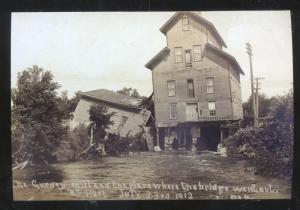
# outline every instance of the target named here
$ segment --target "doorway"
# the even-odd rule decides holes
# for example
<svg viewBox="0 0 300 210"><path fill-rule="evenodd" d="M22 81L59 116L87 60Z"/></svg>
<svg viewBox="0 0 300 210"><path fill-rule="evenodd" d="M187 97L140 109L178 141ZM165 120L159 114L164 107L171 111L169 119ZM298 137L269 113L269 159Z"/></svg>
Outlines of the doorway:
<svg viewBox="0 0 300 210"><path fill-rule="evenodd" d="M201 127L201 134L199 140L198 138L197 146L197 150L206 150L217 151L217 147L220 142L220 127L218 126L208 126L206 127Z"/></svg>
<svg viewBox="0 0 300 210"><path fill-rule="evenodd" d="M177 133L178 131L178 137L179 147L185 147L187 149L191 149L193 141L192 143L192 139L191 130L189 127L186 127L182 128L178 128Z"/></svg>

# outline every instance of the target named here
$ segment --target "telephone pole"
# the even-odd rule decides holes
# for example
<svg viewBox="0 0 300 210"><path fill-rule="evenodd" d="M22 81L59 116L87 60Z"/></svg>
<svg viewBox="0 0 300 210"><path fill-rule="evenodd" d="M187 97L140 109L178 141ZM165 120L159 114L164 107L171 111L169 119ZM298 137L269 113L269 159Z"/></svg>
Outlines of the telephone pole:
<svg viewBox="0 0 300 210"><path fill-rule="evenodd" d="M259 117L259 90L262 88L258 87L262 84L258 82L260 81L258 80L262 80L265 78L261 77L256 77L255 80L255 96L256 112L256 118L258 121ZM257 123L258 125L258 122Z"/></svg>
<svg viewBox="0 0 300 210"><path fill-rule="evenodd" d="M253 73L252 58L252 45L251 47L250 43L246 43L246 48L248 56L249 54L250 69L250 73L251 87L252 99L253 115L253 126L256 127L257 127L258 123L257 122L257 113L255 100L254 89Z"/></svg>

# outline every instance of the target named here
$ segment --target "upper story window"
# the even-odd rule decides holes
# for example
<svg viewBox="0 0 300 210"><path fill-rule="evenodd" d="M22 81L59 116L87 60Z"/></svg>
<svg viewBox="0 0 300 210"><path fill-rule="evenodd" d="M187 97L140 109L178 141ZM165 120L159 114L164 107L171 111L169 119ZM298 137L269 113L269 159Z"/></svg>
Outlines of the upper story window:
<svg viewBox="0 0 300 210"><path fill-rule="evenodd" d="M182 63L183 62L182 53L182 48L180 47L176 47L174 48L175 54L175 63Z"/></svg>
<svg viewBox="0 0 300 210"><path fill-rule="evenodd" d="M212 77L208 77L210 78L206 78L206 85L207 93L214 93L214 78Z"/></svg>
<svg viewBox="0 0 300 210"><path fill-rule="evenodd" d="M191 97L195 97L194 88L194 83L192 79L188 79L187 82L187 88L188 96Z"/></svg>
<svg viewBox="0 0 300 210"><path fill-rule="evenodd" d="M216 111L215 102L208 102L209 116L216 116Z"/></svg>
<svg viewBox="0 0 300 210"><path fill-rule="evenodd" d="M168 96L176 96L176 87L175 80L169 80L171 81L167 81L168 92Z"/></svg>
<svg viewBox="0 0 300 210"><path fill-rule="evenodd" d="M182 30L184 31L188 31L189 29L189 21L188 17L183 17L182 20Z"/></svg>
<svg viewBox="0 0 300 210"><path fill-rule="evenodd" d="M202 53L201 45L194 45L193 47L193 51L194 61L196 62L201 60L201 51Z"/></svg>
<svg viewBox="0 0 300 210"><path fill-rule="evenodd" d="M191 50L185 50L185 60L186 66L191 66L192 64Z"/></svg>
<svg viewBox="0 0 300 210"><path fill-rule="evenodd" d="M170 104L169 107L170 114L169 112L170 116L169 114L170 119L176 119L177 115L176 104Z"/></svg>

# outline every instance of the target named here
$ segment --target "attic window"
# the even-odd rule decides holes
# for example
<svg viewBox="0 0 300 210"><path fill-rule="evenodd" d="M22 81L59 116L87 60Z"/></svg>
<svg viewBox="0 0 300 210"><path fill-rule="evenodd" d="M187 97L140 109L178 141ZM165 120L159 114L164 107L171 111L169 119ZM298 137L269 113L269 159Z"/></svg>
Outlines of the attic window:
<svg viewBox="0 0 300 210"><path fill-rule="evenodd" d="M188 31L189 29L189 21L188 17L183 17L182 20L182 30L184 31Z"/></svg>

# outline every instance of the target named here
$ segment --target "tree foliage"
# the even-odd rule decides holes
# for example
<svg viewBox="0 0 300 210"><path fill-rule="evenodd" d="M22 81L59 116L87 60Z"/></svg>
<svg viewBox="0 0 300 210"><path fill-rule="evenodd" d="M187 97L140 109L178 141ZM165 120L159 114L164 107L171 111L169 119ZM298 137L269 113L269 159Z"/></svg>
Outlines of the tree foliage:
<svg viewBox="0 0 300 210"><path fill-rule="evenodd" d="M122 90L118 90L117 92L122 94L127 95L131 97L140 99L145 98L139 94L137 90L137 89L129 87L130 88L125 87L124 86Z"/></svg>
<svg viewBox="0 0 300 210"><path fill-rule="evenodd" d="M293 93L291 90L288 94L269 98L262 96L260 107L260 117L269 116L269 120L260 123L259 127L255 128L247 126L251 124L246 122L244 118L244 127L232 136L224 140L223 145L227 147L229 154L241 154L250 159L254 158L256 162L256 170L258 174L262 174L280 176L286 176L290 177L292 173L293 150L294 126L293 118L294 114L293 107ZM250 105L251 98L244 105L244 115L246 112L246 120L250 120L253 115Z"/></svg>
<svg viewBox="0 0 300 210"><path fill-rule="evenodd" d="M272 175L277 176L283 175L284 176L292 176L293 146L293 129L290 125L279 121L275 120L268 123L263 123L259 128L248 127L240 130L232 136L226 139L222 144L227 147L229 154L239 154L249 159L254 159L256 163L256 170L258 174Z"/></svg>
<svg viewBox="0 0 300 210"><path fill-rule="evenodd" d="M61 86L58 83L54 82L52 73L49 71L45 71L37 66L34 66L18 74L18 78L16 88L12 89L12 100L13 104L12 109L12 134L13 154L13 159L20 161L27 159L35 163L54 161L55 157L53 154L65 134L65 129L62 127L61 122L62 117L59 110L56 90ZM19 145L18 150L16 145Z"/></svg>
<svg viewBox="0 0 300 210"><path fill-rule="evenodd" d="M33 66L33 68L29 68L18 74L17 88L12 89L12 95L13 109L20 118L21 123L26 123L30 120L35 121L46 123L55 122L61 119L60 113L57 104L57 100L56 91L60 86L59 84L53 81L53 74L49 71L45 71L37 66Z"/></svg>
<svg viewBox="0 0 300 210"><path fill-rule="evenodd" d="M76 160L82 157L78 157L78 154L85 150L89 146L90 140L90 134L88 129L84 124L80 124L72 130L68 130L66 136L62 142L61 142L59 147L55 153L57 160L62 162L67 161L72 161Z"/></svg>
<svg viewBox="0 0 300 210"><path fill-rule="evenodd" d="M90 107L89 112L90 117L88 118L94 123L95 127L95 135L96 142L99 141L104 138L105 134L105 129L109 127L108 126L113 124L113 122L111 119L111 117L116 113L114 112L109 112L109 111L108 107L105 104L101 103L97 103L99 104L94 104Z"/></svg>
<svg viewBox="0 0 300 210"><path fill-rule="evenodd" d="M293 115L290 114L293 113L293 94L291 89L286 95L280 96L274 96L270 98L263 94L259 95L259 117L262 118L267 117L277 119L280 121L286 121L293 122ZM251 95L247 101L247 102L243 103L243 119L241 122L241 127L246 128L244 127L251 126L253 122L253 120L252 96Z"/></svg>
<svg viewBox="0 0 300 210"><path fill-rule="evenodd" d="M58 98L58 108L60 112L62 119L70 119L72 116L73 112L74 112L77 105L80 99L80 91L77 91L74 96L70 99L68 97L68 92L64 90Z"/></svg>
<svg viewBox="0 0 300 210"><path fill-rule="evenodd" d="M90 121L94 122L96 125L96 127L100 127L107 128L108 126L114 124L112 123L114 122L109 119L116 113L112 112L109 112L109 111L108 107L104 104L102 103L98 103L100 104L94 104L90 107L89 111L90 117L89 116Z"/></svg>

